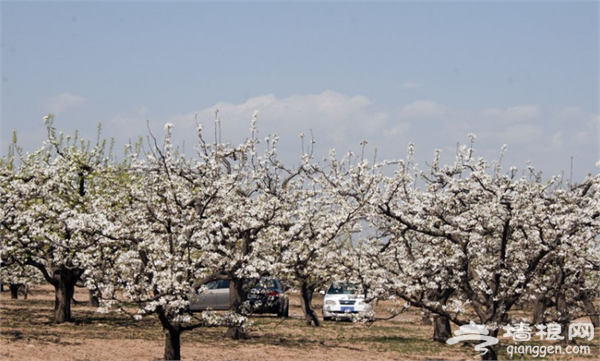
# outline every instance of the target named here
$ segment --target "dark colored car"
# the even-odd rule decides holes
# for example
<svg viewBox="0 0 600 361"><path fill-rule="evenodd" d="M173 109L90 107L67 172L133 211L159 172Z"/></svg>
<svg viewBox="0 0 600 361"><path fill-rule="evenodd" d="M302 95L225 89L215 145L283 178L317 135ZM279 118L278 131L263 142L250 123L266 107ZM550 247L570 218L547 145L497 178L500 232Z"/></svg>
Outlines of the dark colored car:
<svg viewBox="0 0 600 361"><path fill-rule="evenodd" d="M246 284L249 289L247 292L247 298L245 305L250 313L274 313L281 317L288 317L289 313L289 299L285 292L284 288L279 280L275 278L263 277L258 280L254 279L247 280ZM206 284L206 290L200 293L193 295L190 300L190 310L195 311L199 311L207 309L220 310L230 310L229 291L230 280L214 280Z"/></svg>
<svg viewBox="0 0 600 361"><path fill-rule="evenodd" d="M280 317L289 317L289 299L285 293L285 289L277 278L262 278L254 284L248 293L247 298L247 303L251 312L256 313L275 313ZM249 282L253 282L251 279Z"/></svg>

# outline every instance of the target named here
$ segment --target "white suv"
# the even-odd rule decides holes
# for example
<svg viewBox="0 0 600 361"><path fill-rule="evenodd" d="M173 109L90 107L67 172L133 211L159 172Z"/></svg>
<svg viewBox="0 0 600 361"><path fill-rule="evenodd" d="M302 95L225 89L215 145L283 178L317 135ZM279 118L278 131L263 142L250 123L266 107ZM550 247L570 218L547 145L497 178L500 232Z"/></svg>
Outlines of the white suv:
<svg viewBox="0 0 600 361"><path fill-rule="evenodd" d="M372 312L372 307L370 303L366 303L357 285L353 283L341 282L333 282L324 295L323 308L323 318L325 321L333 319L351 318L353 314L368 312Z"/></svg>

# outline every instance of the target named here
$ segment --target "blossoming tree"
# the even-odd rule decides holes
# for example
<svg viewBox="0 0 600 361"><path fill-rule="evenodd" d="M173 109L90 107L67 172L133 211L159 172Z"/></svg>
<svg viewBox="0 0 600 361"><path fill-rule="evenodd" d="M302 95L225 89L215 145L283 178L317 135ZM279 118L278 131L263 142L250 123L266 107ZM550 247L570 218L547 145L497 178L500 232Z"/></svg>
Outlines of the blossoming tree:
<svg viewBox="0 0 600 361"><path fill-rule="evenodd" d="M201 130L198 158L189 159L172 146L172 125L165 125L166 135L161 145L153 135L149 137L148 150L142 155L140 146L130 146L128 166L112 171L111 190L95 203L93 215L85 215L79 219L82 229L103 246L93 258L97 261L86 270L87 279L101 292L103 305L120 307L125 303L135 303L139 307L133 318L156 314L161 323L165 336L164 359L177 361L181 356L181 333L201 327L226 326L244 331L246 318L237 311L221 315L207 310L198 314L189 312L189 303L196 294L205 290L199 280L218 274L225 257L219 257L220 245L215 243L214 235L225 231L223 224L226 217L222 209L232 206L227 196L236 184L228 176L225 165L231 149L222 144L211 145L202 141Z"/></svg>
<svg viewBox="0 0 600 361"><path fill-rule="evenodd" d="M323 164L314 163L312 154L305 154L301 166L294 171L288 171L293 177L288 178L282 192L284 203L289 205L287 222L280 224L280 231L283 235L281 250L281 267L287 280L295 284L300 291L301 304L306 322L310 325L319 326L320 322L312 307L312 300L315 290L323 288L327 282L338 281L350 276L342 260L347 247L351 247L350 236L353 232L358 232L360 228L358 222L367 203L359 197L348 197L342 203L336 193L343 188L346 195L364 195L359 191L351 188L350 174L355 171L354 156L350 155L338 161L333 151Z"/></svg>
<svg viewBox="0 0 600 361"><path fill-rule="evenodd" d="M388 276L379 276L380 287L411 304L424 308L459 325L469 323L463 316L467 307L473 310L478 322L489 327L493 337L498 334L498 326L509 321L509 312L546 267L552 267L553 256L565 249L574 250L588 242L598 233L598 200L578 202L581 195L576 192L567 197L552 188L555 178L544 184L531 168L520 178L513 167L505 174L499 162L489 163L481 158L476 158L472 147L460 146L453 165L441 166L439 152L428 170L422 171L413 165L411 154L406 162L400 162L393 176L386 177L379 195L372 202L372 221L382 237L371 237L371 252L375 262ZM484 356L494 360L497 356L493 348ZM585 234L581 237L573 237L574 231Z"/></svg>
<svg viewBox="0 0 600 361"><path fill-rule="evenodd" d="M54 320L58 323L72 321L71 304L75 285L79 280L87 266L91 250L98 247L82 234L74 220L78 215L87 213L91 202L104 190L98 182L98 176L110 157L110 153L106 153L106 142L99 140L95 143L79 140L77 133L74 137L57 134L53 124L53 115L48 115L44 119L48 132L48 138L42 147L33 153L24 155L15 142L7 158L3 160L2 183L3 210L1 215L3 262L7 264L17 264L34 267L40 271L46 281L55 287L55 307Z"/></svg>

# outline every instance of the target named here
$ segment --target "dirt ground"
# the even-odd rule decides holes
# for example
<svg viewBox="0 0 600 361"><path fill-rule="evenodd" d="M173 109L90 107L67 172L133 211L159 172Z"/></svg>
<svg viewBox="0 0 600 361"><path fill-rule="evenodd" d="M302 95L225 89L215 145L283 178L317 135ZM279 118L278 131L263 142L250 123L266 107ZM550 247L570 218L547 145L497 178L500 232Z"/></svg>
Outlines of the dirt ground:
<svg viewBox="0 0 600 361"><path fill-rule="evenodd" d="M254 326L247 340L235 341L225 338L225 328L205 328L183 333L181 354L183 360L464 360L479 359L478 352L473 350L473 345L449 345L431 342L432 327L421 325L418 310L412 310L392 320L377 322L370 327L350 322L327 322L320 328L308 327L302 320L298 296L291 294L290 319L282 319L265 315L253 317ZM27 300L11 300L8 291L0 294L0 360L160 360L163 354L164 341L160 325L153 316L135 322L124 315L115 313L101 314L84 303L87 299L87 292L79 288L74 298L82 303L73 305L74 323L55 325L52 321L54 291L46 285L32 290ZM599 349L596 341L590 356L570 359L598 359ZM383 316L390 305L382 301L376 308L377 315ZM320 311L322 298L318 295L314 307ZM564 358L547 357L543 359L560 360Z"/></svg>

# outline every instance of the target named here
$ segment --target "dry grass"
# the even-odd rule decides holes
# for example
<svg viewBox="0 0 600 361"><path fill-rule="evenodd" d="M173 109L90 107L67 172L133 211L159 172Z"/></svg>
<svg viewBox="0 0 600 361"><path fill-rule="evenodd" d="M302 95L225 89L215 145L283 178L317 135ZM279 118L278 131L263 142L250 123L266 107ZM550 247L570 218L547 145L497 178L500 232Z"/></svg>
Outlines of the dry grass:
<svg viewBox="0 0 600 361"><path fill-rule="evenodd" d="M350 322L327 322L320 328L309 327L302 321L298 298L292 294L289 320L264 315L252 317L255 324L249 339L236 341L224 338L225 328L200 329L182 334L182 358L186 360L437 360L466 360L479 358L472 345L447 345L431 341L432 327L420 325L418 310L410 310L396 319L377 322L370 327ZM2 293L0 300L0 341L1 345L0 360L150 360L161 359L163 344L163 334L158 321L153 316L140 321L133 321L124 315L115 313L100 314L93 308L81 304L73 305L73 314L77 322L58 325L52 323L53 299L52 289L46 286L35 288L29 300L12 300L7 292ZM560 360L598 359L600 351L597 342L591 346L591 355L586 357L569 355L549 356L543 359ZM505 352L510 340L501 340L500 359L509 359ZM87 293L83 290L77 290L76 299L83 301L87 299ZM383 315L388 304L383 302L375 308L379 315ZM314 307L320 311L322 298L317 296Z"/></svg>

